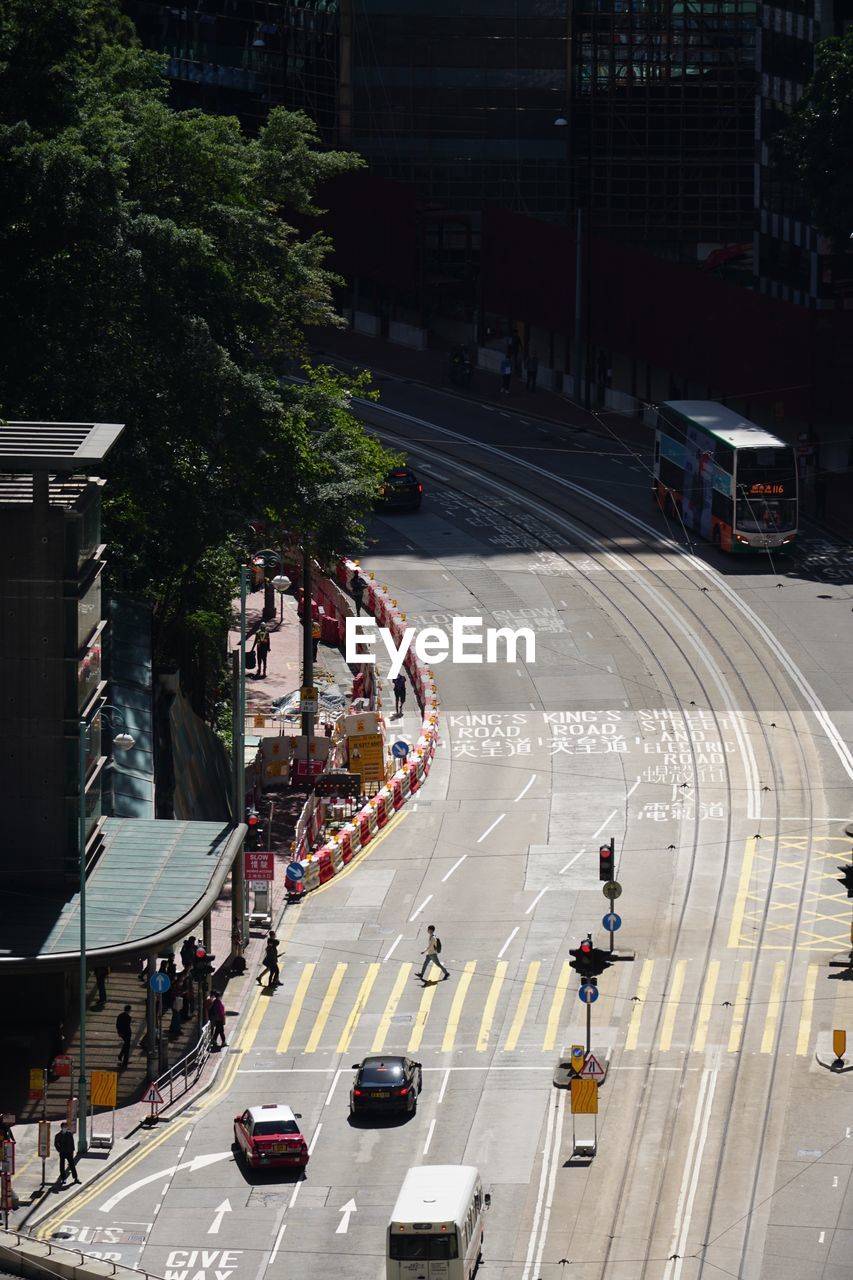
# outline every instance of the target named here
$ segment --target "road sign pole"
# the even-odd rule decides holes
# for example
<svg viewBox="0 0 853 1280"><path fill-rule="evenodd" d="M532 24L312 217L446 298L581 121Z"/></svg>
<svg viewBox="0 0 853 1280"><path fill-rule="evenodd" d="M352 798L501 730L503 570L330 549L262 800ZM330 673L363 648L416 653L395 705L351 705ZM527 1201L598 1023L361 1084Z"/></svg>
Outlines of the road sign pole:
<svg viewBox="0 0 853 1280"><path fill-rule="evenodd" d="M592 1002L587 996L586 1021L586 1051L588 1055L591 1051L591 1012Z"/></svg>

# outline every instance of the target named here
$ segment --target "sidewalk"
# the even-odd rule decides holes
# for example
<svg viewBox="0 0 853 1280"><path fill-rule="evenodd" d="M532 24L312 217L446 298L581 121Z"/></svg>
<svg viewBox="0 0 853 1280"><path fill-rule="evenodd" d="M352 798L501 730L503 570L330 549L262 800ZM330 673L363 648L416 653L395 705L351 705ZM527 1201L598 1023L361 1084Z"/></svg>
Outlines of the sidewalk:
<svg viewBox="0 0 853 1280"><path fill-rule="evenodd" d="M607 437L613 442L620 441L632 448L652 449L653 431L639 419L615 410L604 409L588 412L565 396L538 385L534 392L526 391L524 376L513 376L509 396L501 395L501 375L482 368L474 368L469 389L450 384L448 368L450 344L419 351L344 329L316 328L310 334L313 354L317 360L341 360L360 370L369 369L380 384L384 375L419 383L473 403L486 403L573 429Z"/></svg>

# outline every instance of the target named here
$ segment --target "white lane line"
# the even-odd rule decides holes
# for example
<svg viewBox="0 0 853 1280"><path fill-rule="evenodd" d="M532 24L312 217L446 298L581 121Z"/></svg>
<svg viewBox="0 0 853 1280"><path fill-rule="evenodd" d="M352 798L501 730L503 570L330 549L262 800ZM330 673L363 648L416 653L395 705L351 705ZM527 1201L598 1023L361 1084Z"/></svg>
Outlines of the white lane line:
<svg viewBox="0 0 853 1280"><path fill-rule="evenodd" d="M528 1246L522 1280L530 1280L530 1274L539 1235L540 1222L547 1192L554 1141L554 1134L557 1127L555 1123L560 1103L565 1098L565 1091L561 1091L559 1100L548 1107L544 1150L533 1220ZM555 1147L559 1150L559 1136Z"/></svg>
<svg viewBox="0 0 853 1280"><path fill-rule="evenodd" d="M707 1137L717 1076L717 1069L707 1068L703 1072L700 1082L695 1114L686 1157L684 1175L677 1205L671 1251L676 1259L668 1262L664 1274L664 1280L678 1280L681 1274L683 1258L682 1254L686 1244L702 1163L702 1155Z"/></svg>
<svg viewBox="0 0 853 1280"><path fill-rule="evenodd" d="M283 1223L277 1235L275 1243L269 1259L268 1267L272 1265L276 1257L284 1234L286 1230L287 1224Z"/></svg>
<svg viewBox="0 0 853 1280"><path fill-rule="evenodd" d="M423 1149L423 1155L427 1155L431 1142L436 1122L434 1117L430 1122L426 1139Z"/></svg>
<svg viewBox="0 0 853 1280"><path fill-rule="evenodd" d="M626 795L626 801L631 796L640 784L641 778L637 777L636 781L629 790Z"/></svg>
<svg viewBox="0 0 853 1280"><path fill-rule="evenodd" d="M302 1182L297 1182L294 1188L288 1207L292 1209L296 1201Z"/></svg>
<svg viewBox="0 0 853 1280"><path fill-rule="evenodd" d="M409 918L409 922L414 921L417 916L421 913L432 899L433 895L429 894L424 900L414 913Z"/></svg>
<svg viewBox="0 0 853 1280"><path fill-rule="evenodd" d="M506 813L502 813L495 820L479 838L478 837L477 843L483 842L506 816Z"/></svg>
<svg viewBox="0 0 853 1280"><path fill-rule="evenodd" d="M508 938L499 952L497 958L501 959L515 937L519 930L519 926L516 926Z"/></svg>
<svg viewBox="0 0 853 1280"><path fill-rule="evenodd" d="M317 1124L317 1125L308 1148L308 1153L309 1157L312 1155L322 1128L322 1122Z"/></svg>
<svg viewBox="0 0 853 1280"><path fill-rule="evenodd" d="M821 1231L819 1235L818 1242L820 1244L824 1243L825 1237L825 1231Z"/></svg>
<svg viewBox="0 0 853 1280"><path fill-rule="evenodd" d="M558 874L562 874L570 868L582 855L587 850L583 847L579 852L570 859L560 870Z"/></svg>
<svg viewBox="0 0 853 1280"><path fill-rule="evenodd" d="M526 910L525 914L530 914L542 897L547 893L549 886L545 886L537 895L536 897Z"/></svg>
<svg viewBox="0 0 853 1280"><path fill-rule="evenodd" d="M548 1230L555 1189L556 1174L559 1163L560 1142L565 1105L566 1091L559 1092L557 1130L547 1188L547 1193L542 1221L542 1227L535 1262L535 1271L540 1271Z"/></svg>
<svg viewBox="0 0 853 1280"><path fill-rule="evenodd" d="M325 1102L325 1106L329 1106L331 1102L334 1093L340 1077L342 1073L342 1068L339 1068L336 1072L331 1086L328 1092Z"/></svg>
<svg viewBox="0 0 853 1280"><path fill-rule="evenodd" d="M516 803L522 799L533 784L537 777L538 776L534 773L520 793L515 799Z"/></svg>
<svg viewBox="0 0 853 1280"><path fill-rule="evenodd" d="M618 810L614 809L608 816L592 836L591 839L593 840L597 839L617 814Z"/></svg>
<svg viewBox="0 0 853 1280"><path fill-rule="evenodd" d="M383 958L383 962L387 962L402 939L403 935L399 933L391 945Z"/></svg>
<svg viewBox="0 0 853 1280"><path fill-rule="evenodd" d="M531 709L535 711L536 709L536 705L534 702L530 702L529 705Z"/></svg>
<svg viewBox="0 0 853 1280"><path fill-rule="evenodd" d="M155 1219L160 1210L162 1202L160 1202L155 1205L154 1212Z"/></svg>
<svg viewBox="0 0 853 1280"><path fill-rule="evenodd" d="M593 633L589 631L585 632L589 638L593 640Z"/></svg>
<svg viewBox="0 0 853 1280"><path fill-rule="evenodd" d="M167 1182L161 1190L161 1197L165 1198L169 1188L169 1183Z"/></svg>
<svg viewBox="0 0 853 1280"><path fill-rule="evenodd" d="M467 854L463 854L442 878L442 882L446 882L457 868L461 865L467 857Z"/></svg>
<svg viewBox="0 0 853 1280"><path fill-rule="evenodd" d="M449 1080L451 1068L447 1068L443 1079L438 1097L438 1105L440 1105L443 1101Z"/></svg>

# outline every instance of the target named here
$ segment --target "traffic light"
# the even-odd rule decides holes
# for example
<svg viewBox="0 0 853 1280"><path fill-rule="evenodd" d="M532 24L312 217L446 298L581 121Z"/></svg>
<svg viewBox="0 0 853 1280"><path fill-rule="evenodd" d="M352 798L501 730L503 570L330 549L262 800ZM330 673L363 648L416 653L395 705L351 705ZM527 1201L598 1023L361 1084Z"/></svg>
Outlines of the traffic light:
<svg viewBox="0 0 853 1280"><path fill-rule="evenodd" d="M846 887L848 898L853 898L853 864L843 865L838 864L838 869L843 873L838 879L840 883Z"/></svg>
<svg viewBox="0 0 853 1280"><path fill-rule="evenodd" d="M611 881L615 879L615 841L612 837L608 845L602 844L599 849L599 879L603 882Z"/></svg>
<svg viewBox="0 0 853 1280"><path fill-rule="evenodd" d="M594 979L612 965L612 961L608 957L607 953L593 946L591 936L589 935L580 944L578 948L570 950L570 954L573 958L570 965L579 975L584 983Z"/></svg>
<svg viewBox="0 0 853 1280"><path fill-rule="evenodd" d="M192 976L195 981L202 982L206 980L214 971L213 961L215 956L207 952L205 947L201 946L197 946L194 951Z"/></svg>
<svg viewBox="0 0 853 1280"><path fill-rule="evenodd" d="M257 810L253 808L248 808L246 815L246 822L248 829L246 840L246 848L252 850L259 850L261 847L262 829L260 821L260 816Z"/></svg>

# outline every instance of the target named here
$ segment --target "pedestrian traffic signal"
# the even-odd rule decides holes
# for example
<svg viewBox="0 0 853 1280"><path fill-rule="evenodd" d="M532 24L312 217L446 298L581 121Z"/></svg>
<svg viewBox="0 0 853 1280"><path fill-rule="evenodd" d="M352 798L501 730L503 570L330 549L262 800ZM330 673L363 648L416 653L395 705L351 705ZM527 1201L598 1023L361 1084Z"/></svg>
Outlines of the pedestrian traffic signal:
<svg viewBox="0 0 853 1280"><path fill-rule="evenodd" d="M603 882L611 881L615 879L615 841L612 837L608 845L602 844L599 849L599 879Z"/></svg>
<svg viewBox="0 0 853 1280"><path fill-rule="evenodd" d="M847 865L840 865L839 863L838 868L843 874L838 878L840 883L846 887L848 898L853 898L853 864Z"/></svg>
<svg viewBox="0 0 853 1280"><path fill-rule="evenodd" d="M605 971L612 963L607 953L593 946L591 936L589 935L580 944L578 948L570 950L570 954L573 958L570 965L579 975L584 982L596 977Z"/></svg>
<svg viewBox="0 0 853 1280"><path fill-rule="evenodd" d="M248 830L246 840L246 848L253 850L259 850L261 846L262 828L260 822L260 816L257 810L253 808L248 808L246 815L246 822Z"/></svg>
<svg viewBox="0 0 853 1280"><path fill-rule="evenodd" d="M198 982L202 982L214 972L213 960L216 959L214 955L207 953L206 948L199 946L195 948L193 960L193 979Z"/></svg>

